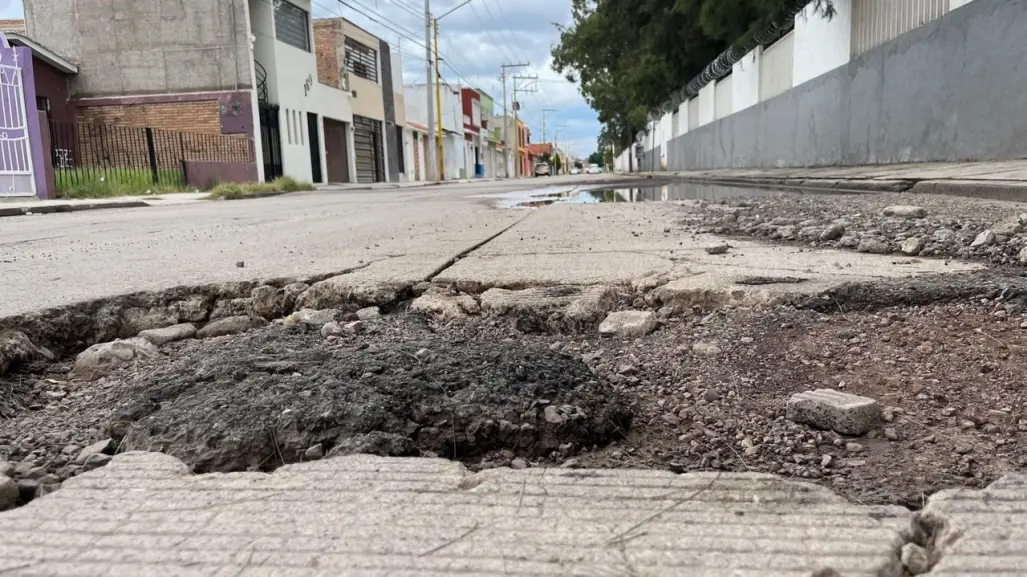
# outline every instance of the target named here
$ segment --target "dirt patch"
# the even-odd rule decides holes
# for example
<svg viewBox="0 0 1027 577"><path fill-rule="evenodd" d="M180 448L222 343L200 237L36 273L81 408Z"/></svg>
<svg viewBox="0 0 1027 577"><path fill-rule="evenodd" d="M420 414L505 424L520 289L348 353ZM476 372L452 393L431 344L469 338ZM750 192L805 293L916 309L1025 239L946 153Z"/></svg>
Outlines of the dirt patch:
<svg viewBox="0 0 1027 577"><path fill-rule="evenodd" d="M199 472L267 469L304 459L304 452L318 444L324 453L353 452L410 455L431 453L450 458L476 462L493 451L504 451L509 457L542 458L569 445L574 447L603 445L630 429L631 414L623 398L609 385L594 377L582 361L541 347L501 341L452 339L433 335L416 319L384 321L372 334L325 341L317 331L294 327L272 326L223 343L205 343L181 359L139 378L135 398L118 412L113 431L124 431L123 450L158 450L174 455Z"/></svg>

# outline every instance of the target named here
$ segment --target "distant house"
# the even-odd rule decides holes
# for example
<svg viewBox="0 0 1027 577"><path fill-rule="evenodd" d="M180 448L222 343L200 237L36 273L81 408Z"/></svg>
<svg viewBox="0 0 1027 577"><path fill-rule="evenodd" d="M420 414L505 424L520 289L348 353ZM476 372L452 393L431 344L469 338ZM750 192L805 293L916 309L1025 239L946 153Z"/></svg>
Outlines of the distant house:
<svg viewBox="0 0 1027 577"><path fill-rule="evenodd" d="M39 111L46 112L48 120L71 122L75 119L74 107L70 104L69 79L78 73L78 66L66 58L24 34L24 20L0 20L0 28L11 45L28 48L32 51L36 96L36 107Z"/></svg>

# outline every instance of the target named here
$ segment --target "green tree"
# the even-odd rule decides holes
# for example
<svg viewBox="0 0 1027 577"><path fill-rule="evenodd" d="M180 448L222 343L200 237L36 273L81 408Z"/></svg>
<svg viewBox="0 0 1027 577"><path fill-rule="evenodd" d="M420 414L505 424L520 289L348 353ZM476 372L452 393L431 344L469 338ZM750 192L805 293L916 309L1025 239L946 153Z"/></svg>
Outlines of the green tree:
<svg viewBox="0 0 1027 577"><path fill-rule="evenodd" d="M552 157L552 162L553 174L559 174L562 166L562 160L559 154L557 154Z"/></svg>
<svg viewBox="0 0 1027 577"><path fill-rule="evenodd" d="M589 164L603 165L603 155L601 151L596 151L591 154L588 158Z"/></svg>

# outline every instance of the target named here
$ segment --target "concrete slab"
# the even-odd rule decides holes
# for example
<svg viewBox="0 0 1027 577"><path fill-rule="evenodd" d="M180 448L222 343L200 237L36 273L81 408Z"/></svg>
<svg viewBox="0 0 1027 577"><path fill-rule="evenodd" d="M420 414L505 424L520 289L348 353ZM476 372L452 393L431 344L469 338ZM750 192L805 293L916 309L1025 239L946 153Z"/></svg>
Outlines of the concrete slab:
<svg viewBox="0 0 1027 577"><path fill-rule="evenodd" d="M486 287L519 287L534 284L562 284L665 285L677 295L717 293L722 301L768 301L785 294L815 294L845 282L975 270L979 265L888 255L875 255L833 250L813 250L732 239L727 255L708 255L703 248L723 238L684 232L677 223L688 216L689 205L644 203L636 204L555 205L539 211L438 275L437 282Z"/></svg>
<svg viewBox="0 0 1027 577"><path fill-rule="evenodd" d="M272 474L242 473L191 476L175 458L155 453L126 453L115 458L110 465L67 481L61 490L0 516L0 571L13 576L155 575L332 576L341 575L652 575L802 577L813 575L901 576L896 554L910 532L911 514L903 508L853 505L824 488L761 474L706 473L681 475L649 470L496 469L471 474L461 464L439 459L403 459L354 456L287 466Z"/></svg>

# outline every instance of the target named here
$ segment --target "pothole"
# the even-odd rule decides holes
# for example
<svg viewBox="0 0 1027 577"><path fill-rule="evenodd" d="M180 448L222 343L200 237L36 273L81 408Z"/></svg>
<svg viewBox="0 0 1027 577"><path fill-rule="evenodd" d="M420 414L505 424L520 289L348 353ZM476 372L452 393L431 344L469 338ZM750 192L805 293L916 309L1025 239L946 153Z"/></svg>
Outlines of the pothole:
<svg viewBox="0 0 1027 577"><path fill-rule="evenodd" d="M625 399L607 383L597 379L581 360L543 348L511 342L453 341L431 335L387 330L359 341L324 340L318 332L298 327L272 326L221 344L205 343L168 366L140 377L135 388L139 392L118 411L109 429L123 450L161 451L177 457L198 472L268 470L302 460L357 452L397 456L436 455L473 464L492 459L541 458L601 446L626 435L633 417Z"/></svg>

